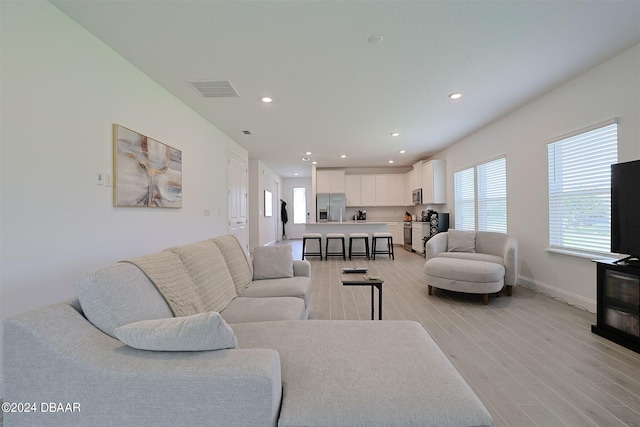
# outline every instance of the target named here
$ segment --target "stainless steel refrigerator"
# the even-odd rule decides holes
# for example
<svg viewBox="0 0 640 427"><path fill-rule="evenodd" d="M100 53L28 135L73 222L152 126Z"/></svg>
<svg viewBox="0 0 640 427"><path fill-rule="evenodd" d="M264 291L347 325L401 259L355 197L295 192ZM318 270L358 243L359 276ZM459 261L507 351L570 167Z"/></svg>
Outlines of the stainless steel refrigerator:
<svg viewBox="0 0 640 427"><path fill-rule="evenodd" d="M318 193L316 202L317 212L317 222L333 221L334 222L341 222L345 219L346 199L345 193Z"/></svg>

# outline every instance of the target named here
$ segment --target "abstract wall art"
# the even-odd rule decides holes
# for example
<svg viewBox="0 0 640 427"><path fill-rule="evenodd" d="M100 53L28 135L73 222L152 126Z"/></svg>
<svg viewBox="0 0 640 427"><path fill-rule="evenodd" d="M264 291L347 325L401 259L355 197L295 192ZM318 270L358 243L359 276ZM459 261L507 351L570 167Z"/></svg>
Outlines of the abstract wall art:
<svg viewBox="0 0 640 427"><path fill-rule="evenodd" d="M182 208L182 151L114 123L113 127L114 155L114 206L125 207Z"/></svg>

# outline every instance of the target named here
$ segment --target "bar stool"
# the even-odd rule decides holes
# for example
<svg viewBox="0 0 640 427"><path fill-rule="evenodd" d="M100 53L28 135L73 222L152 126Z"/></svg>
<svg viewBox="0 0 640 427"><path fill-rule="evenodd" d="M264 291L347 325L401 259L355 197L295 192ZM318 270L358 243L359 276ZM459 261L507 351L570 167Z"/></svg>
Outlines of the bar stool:
<svg viewBox="0 0 640 427"><path fill-rule="evenodd" d="M376 254L388 254L390 258L395 259L394 257L393 238L393 234L389 232L374 232L372 240L372 257L374 261ZM383 249L377 248L376 244L378 239L387 239L387 248Z"/></svg>
<svg viewBox="0 0 640 427"><path fill-rule="evenodd" d="M305 233L303 234L302 257L303 261L306 256L319 256L322 261L323 256L322 253L322 237L321 233ZM318 252L310 252L306 251L306 240L317 240L319 247Z"/></svg>
<svg viewBox="0 0 640 427"><path fill-rule="evenodd" d="M366 256L367 260L371 259L370 258L369 245L369 237L368 233L363 233L355 232L349 234L349 259L351 260L352 256ZM365 252L353 252L353 243L354 239L363 239L365 247Z"/></svg>
<svg viewBox="0 0 640 427"><path fill-rule="evenodd" d="M341 233L329 233L326 235L325 258L326 260L330 256L342 256L344 261L346 259L345 240L345 234ZM342 252L336 251L329 252L329 240L331 239L336 240L340 240L342 245Z"/></svg>

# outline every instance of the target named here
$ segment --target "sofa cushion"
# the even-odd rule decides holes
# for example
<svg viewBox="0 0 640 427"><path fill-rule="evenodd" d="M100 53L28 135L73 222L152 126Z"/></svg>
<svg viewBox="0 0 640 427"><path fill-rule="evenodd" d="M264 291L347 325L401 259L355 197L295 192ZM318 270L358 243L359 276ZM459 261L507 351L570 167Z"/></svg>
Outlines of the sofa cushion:
<svg viewBox="0 0 640 427"><path fill-rule="evenodd" d="M496 263L465 259L450 258L438 256L427 261L424 267L424 271L428 276L447 279L447 280L468 282L487 283L499 282L503 280L505 269L503 265Z"/></svg>
<svg viewBox="0 0 640 427"><path fill-rule="evenodd" d="M293 264L292 249L291 245L284 245L280 246L258 246L253 249L253 263L254 269L253 280L272 279L293 277Z"/></svg>
<svg viewBox="0 0 640 427"><path fill-rule="evenodd" d="M253 275L252 264L246 253L243 249L240 243L234 235L227 235L211 239L217 245L225 259L227 266L232 278L238 295L241 295L245 288L251 283Z"/></svg>
<svg viewBox="0 0 640 427"><path fill-rule="evenodd" d="M306 314L304 300L300 298L290 297L256 298L244 297L238 297L231 302L220 314L228 324L255 322L264 322L280 320L305 320Z"/></svg>
<svg viewBox="0 0 640 427"><path fill-rule="evenodd" d="M94 270L83 274L73 285L85 317L95 326L110 336L115 337L113 329L127 324L139 321L165 318L173 316L172 311L165 300L143 272L133 264L127 263L118 263Z"/></svg>
<svg viewBox="0 0 640 427"><path fill-rule="evenodd" d="M263 298L268 297L295 297L303 299L306 307L308 306L311 292L311 282L309 277L303 276L295 276L291 278L255 280L242 294L243 297Z"/></svg>
<svg viewBox="0 0 640 427"><path fill-rule="evenodd" d="M197 351L230 349L238 347L237 340L233 331L218 312L206 312L189 316L162 319L139 321L116 328L114 332L117 338L129 346L143 350L166 351Z"/></svg>
<svg viewBox="0 0 640 427"><path fill-rule="evenodd" d="M471 253L476 252L475 245L475 232L469 231L458 230L450 229L448 232L448 243L447 250L451 252L469 252Z"/></svg>
<svg viewBox="0 0 640 427"><path fill-rule="evenodd" d="M343 321L310 320L302 322L277 322L231 325L241 348L270 348L279 351L282 368L283 399L278 423L280 427L303 426L450 426L493 426L492 418L481 402L438 346L419 323L404 321Z"/></svg>
<svg viewBox="0 0 640 427"><path fill-rule="evenodd" d="M200 300L200 312L215 311L221 311L237 296L232 277L227 267L226 261L217 245L211 239L199 242L172 248L168 250L178 254L193 283L196 294L196 298Z"/></svg>
<svg viewBox="0 0 640 427"><path fill-rule="evenodd" d="M485 253L479 253L457 252L443 252L439 254L436 257L449 258L464 259L478 261L490 262L502 265L504 265L504 258L502 257Z"/></svg>

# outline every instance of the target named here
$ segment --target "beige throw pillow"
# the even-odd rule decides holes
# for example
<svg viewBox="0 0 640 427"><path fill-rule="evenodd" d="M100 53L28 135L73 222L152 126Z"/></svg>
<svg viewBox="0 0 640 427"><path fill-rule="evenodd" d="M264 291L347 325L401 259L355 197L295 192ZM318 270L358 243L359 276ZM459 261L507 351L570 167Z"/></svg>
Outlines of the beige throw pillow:
<svg viewBox="0 0 640 427"><path fill-rule="evenodd" d="M280 246L259 246L254 248L253 253L253 279L255 280L293 277L293 264L292 249L291 245L284 245Z"/></svg>
<svg viewBox="0 0 640 427"><path fill-rule="evenodd" d="M448 233L448 252L466 252L475 253L475 236L476 238L475 232L471 231L466 231L450 229L447 233Z"/></svg>
<svg viewBox="0 0 640 427"><path fill-rule="evenodd" d="M114 332L117 338L129 346L142 350L165 351L199 351L229 349L237 348L238 344L234 332L217 312L207 312L188 316L135 322L116 328Z"/></svg>

